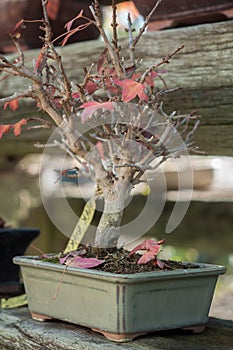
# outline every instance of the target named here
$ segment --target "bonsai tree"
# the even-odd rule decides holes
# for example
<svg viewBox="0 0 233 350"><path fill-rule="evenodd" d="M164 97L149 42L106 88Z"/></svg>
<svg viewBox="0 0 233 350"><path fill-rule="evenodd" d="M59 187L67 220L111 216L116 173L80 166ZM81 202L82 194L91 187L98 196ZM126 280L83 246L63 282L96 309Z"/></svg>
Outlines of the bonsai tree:
<svg viewBox="0 0 233 350"><path fill-rule="evenodd" d="M122 49L119 43L117 29L117 12L116 1L112 0L112 38L107 37L103 24L100 2L95 0L90 8L94 19L87 18L82 11L66 24L64 36L53 38L46 8L50 0L42 0L44 18L38 22L43 33L41 50L35 59L33 69L27 67L24 53L20 45L21 33L26 22L22 19L11 32L11 37L17 49L17 55L13 61L0 54L0 70L8 76L19 76L29 81L29 87L21 91L16 91L10 96L2 98L0 102L4 109L9 107L13 110L18 109L19 100L27 98L34 100L39 110L44 111L49 118L39 118L23 119L12 125L0 125L0 137L12 129L17 137L23 129L44 128L56 129L60 136L60 141L56 142L59 147L66 149L69 155L74 158L78 165L75 169L78 174L84 174L96 183L96 196L103 197L104 207L95 235L94 246L103 248L116 247L120 234L121 222L125 205L132 189L143 180L145 171L155 169L169 158L179 157L192 149L192 136L199 123L198 116L191 114L184 115L166 114L162 107L161 96L169 91L161 75L160 66L169 63L172 56L183 48L179 47L158 62L142 70L140 57L135 56L135 48L146 29L150 17L161 1L157 1L153 9L138 32L134 30L130 15L128 13L128 56L122 54ZM95 25L98 29L106 48L100 55L98 62L83 68L83 76L80 81L71 82L64 67L62 58L55 47L59 40L65 45L73 34L85 29L90 25ZM154 256L163 241L159 241L154 250ZM152 246L147 242L142 248L147 250ZM158 80L162 80L163 88L158 88ZM77 233L72 236L73 244L77 237ZM62 175L70 176L65 170ZM76 61L78 65L78 52Z"/></svg>

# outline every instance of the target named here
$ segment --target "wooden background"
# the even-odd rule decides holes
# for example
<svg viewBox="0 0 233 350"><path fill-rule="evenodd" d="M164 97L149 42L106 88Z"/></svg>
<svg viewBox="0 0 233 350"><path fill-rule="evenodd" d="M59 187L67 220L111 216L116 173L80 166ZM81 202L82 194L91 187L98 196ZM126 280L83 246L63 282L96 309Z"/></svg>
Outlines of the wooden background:
<svg viewBox="0 0 233 350"><path fill-rule="evenodd" d="M173 58L170 64L163 66L166 71L164 77L169 88L180 87L179 90L166 95L164 109L169 112L173 110L184 112L197 111L202 117L202 124L196 133L195 140L200 149L207 151L211 155L233 155L233 44L233 20L229 21L192 26L155 32L149 32L144 35L136 51L136 56L144 58L142 67L146 67L161 60L165 56L184 43L184 49ZM73 44L60 49L69 77L75 81L82 81L82 66L89 66L92 62L96 62L103 48L103 43L98 40L81 43ZM28 152L34 142L41 139L41 132L32 134L31 132L20 136L23 142L19 142L11 136L5 135L1 141L0 154L7 152L13 153L18 152L23 154ZM21 108L15 112L7 111L1 112L1 123L8 123L31 114L36 115L36 110L29 104L22 103ZM17 79L6 79L1 82L0 94L3 96L27 86L27 82ZM30 66L39 51L27 51L26 56ZM127 44L123 41L122 48ZM48 135L44 134L44 141Z"/></svg>

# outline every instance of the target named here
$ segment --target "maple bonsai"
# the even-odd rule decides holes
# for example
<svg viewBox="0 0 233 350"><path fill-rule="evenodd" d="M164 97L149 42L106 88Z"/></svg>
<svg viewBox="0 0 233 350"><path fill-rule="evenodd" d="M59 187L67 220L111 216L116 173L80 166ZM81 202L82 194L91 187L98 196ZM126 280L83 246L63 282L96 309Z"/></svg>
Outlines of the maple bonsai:
<svg viewBox="0 0 233 350"><path fill-rule="evenodd" d="M19 76L29 80L30 84L28 88L1 99L0 103L6 108L17 109L20 98L30 98L35 99L38 109L45 111L51 120L39 118L23 119L12 125L0 125L0 136L13 129L16 136L21 133L21 129L46 128L53 130L57 127L61 137L57 144L66 149L78 164L76 168L79 174L85 174L96 183L96 196L101 196L104 201L104 209L96 231L94 246L107 248L116 246L120 235L120 227L125 204L134 186L141 182L145 171L155 169L169 158L179 157L192 147L192 136L198 125L200 119L193 114L181 115L172 114L168 115L163 111L160 98L168 90L159 70L160 66L169 62L173 55L183 48L178 48L158 62L142 70L141 61L135 56L135 48L145 31L151 15L161 1L157 1L152 11L147 17L143 26L138 32L134 31L130 15L128 15L128 57L122 55L117 32L117 12L116 1L112 0L112 39L108 38L104 29L99 0L95 0L91 8L93 19L87 18L82 11L74 18L66 24L66 31L62 37L53 39L46 8L49 0L42 0L44 17L39 23L44 34L42 48L35 60L33 70L26 66L24 53L20 45L20 37L25 21L19 21L11 33L11 37L17 49L17 57L12 61L0 53L0 70L8 75ZM84 74L81 82L71 82L68 78L60 55L54 45L61 39L64 46L73 34L93 24L98 28L105 47L97 63L83 68ZM181 132L183 141L172 146L172 139ZM145 249L152 249L153 259L159 249L160 241L155 248L153 243ZM158 88L159 78L163 84L163 89ZM78 128L84 126L88 131L84 133Z"/></svg>

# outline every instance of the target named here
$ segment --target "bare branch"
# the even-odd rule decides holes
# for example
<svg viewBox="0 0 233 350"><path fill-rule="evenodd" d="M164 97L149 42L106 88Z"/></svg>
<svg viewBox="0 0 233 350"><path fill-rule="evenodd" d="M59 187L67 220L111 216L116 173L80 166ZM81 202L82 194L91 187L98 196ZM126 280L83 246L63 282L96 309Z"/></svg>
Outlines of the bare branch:
<svg viewBox="0 0 233 350"><path fill-rule="evenodd" d="M48 121L38 117L32 117L27 120L29 121L34 121L40 123L41 125L29 127L30 128L40 128L38 127L47 128L54 128L54 125L53 125Z"/></svg>
<svg viewBox="0 0 233 350"><path fill-rule="evenodd" d="M184 48L184 45L181 45L181 46L177 48L171 53L164 57L159 63L152 65L148 68L146 70L141 77L140 82L143 83L144 83L145 80L147 75L155 69L164 64L167 63L167 64L170 63L170 60L173 56Z"/></svg>
<svg viewBox="0 0 233 350"><path fill-rule="evenodd" d="M5 56L0 53L0 63L1 71L3 71L8 73L12 75L15 75L23 77L31 80L36 83L40 83L40 79L33 74L23 66L21 66L21 62L18 67L18 65L10 62Z"/></svg>
<svg viewBox="0 0 233 350"><path fill-rule="evenodd" d="M145 31L151 17L161 2L163 0L157 0L157 1L150 12L146 17L143 25L139 32L139 33L135 38L132 44L131 49L132 50L134 50L136 45L137 45L138 42L142 35Z"/></svg>
<svg viewBox="0 0 233 350"><path fill-rule="evenodd" d="M42 4L44 17L44 21L45 33L46 33L45 38L45 44L49 51L50 48L53 58L57 63L62 76L65 92L65 96L63 99L63 103L66 105L70 99L71 95L71 86L65 70L63 64L61 57L58 53L53 44L52 39L52 31L47 13L46 6L48 2L48 0L42 0ZM48 51L47 54L49 53Z"/></svg>
<svg viewBox="0 0 233 350"><path fill-rule="evenodd" d="M127 16L128 22L128 28L127 28L129 39L129 43L128 45L130 53L130 60L133 65L135 65L134 49L133 42L133 35L132 20L129 12L128 14L128 18Z"/></svg>
<svg viewBox="0 0 233 350"><path fill-rule="evenodd" d="M31 88L28 89L24 91L15 92L15 93L10 96L5 97L0 99L0 105L4 105L7 102L9 102L16 99L23 98L34 98L33 96L33 92Z"/></svg>
<svg viewBox="0 0 233 350"><path fill-rule="evenodd" d="M116 69L117 75L119 79L123 79L125 76L125 74L120 61L119 56L119 51L115 49L117 48L113 46L112 46L104 30L103 25L100 7L98 0L94 0L93 5L94 3L94 6L90 6L90 9L92 13L95 20L95 23L104 41L113 65Z"/></svg>
<svg viewBox="0 0 233 350"><path fill-rule="evenodd" d="M112 25L111 23L113 35L112 41L114 49L117 59L118 62L120 62L120 57L119 53L121 48L118 45L118 40L117 29L118 25L117 20L117 11L116 0L112 0L112 10L113 8L112 14L113 12L112 19Z"/></svg>

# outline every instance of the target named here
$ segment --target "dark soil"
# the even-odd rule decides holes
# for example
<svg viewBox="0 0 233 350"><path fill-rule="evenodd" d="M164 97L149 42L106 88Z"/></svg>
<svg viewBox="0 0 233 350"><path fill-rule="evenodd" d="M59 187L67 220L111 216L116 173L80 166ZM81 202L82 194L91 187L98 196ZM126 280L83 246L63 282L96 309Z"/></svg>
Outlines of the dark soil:
<svg viewBox="0 0 233 350"><path fill-rule="evenodd" d="M94 269L102 271L120 274L128 274L144 272L159 271L170 270L183 269L198 268L198 266L194 264L189 263L183 264L182 262L178 262L169 260L160 260L165 264L163 269L160 268L156 262L156 260L148 262L147 264L138 264L137 262L142 255L135 253L128 257L129 252L123 249L111 248L106 249L102 248L98 248L89 246L88 247L80 246L79 250L85 249L86 253L82 257L96 258L101 260L105 260L104 263L94 268ZM46 261L50 261L57 262L51 257L51 259L46 259Z"/></svg>

